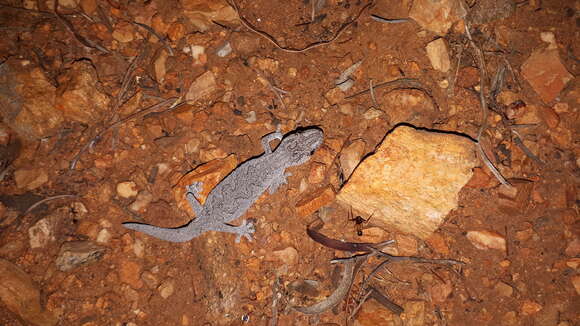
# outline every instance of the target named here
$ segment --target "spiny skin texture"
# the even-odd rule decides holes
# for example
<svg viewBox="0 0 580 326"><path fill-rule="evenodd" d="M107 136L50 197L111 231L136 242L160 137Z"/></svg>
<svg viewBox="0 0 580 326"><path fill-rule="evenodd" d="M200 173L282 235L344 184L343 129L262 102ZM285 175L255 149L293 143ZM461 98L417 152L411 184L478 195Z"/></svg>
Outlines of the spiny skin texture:
<svg viewBox="0 0 580 326"><path fill-rule="evenodd" d="M243 235L250 240L254 229L253 224L246 220L239 226L234 226L227 224L243 215L268 188L270 195L277 190L279 186L287 183L286 178L291 174L284 172L288 167L300 165L308 161L313 153L323 143L323 132L317 128L307 128L292 132L283 137L281 133L275 132L262 137L262 143L265 152L261 156L248 160L240 165L220 182L209 194L203 206L196 198L201 188L201 183L195 183L187 187L188 192L186 196L197 217L184 226L173 228L165 228L139 223L122 223L125 228L141 232L160 239L173 242L184 242L198 236L207 231L219 231L237 234L236 241L237 243ZM269 143L275 139L281 139L279 146L272 152Z"/></svg>

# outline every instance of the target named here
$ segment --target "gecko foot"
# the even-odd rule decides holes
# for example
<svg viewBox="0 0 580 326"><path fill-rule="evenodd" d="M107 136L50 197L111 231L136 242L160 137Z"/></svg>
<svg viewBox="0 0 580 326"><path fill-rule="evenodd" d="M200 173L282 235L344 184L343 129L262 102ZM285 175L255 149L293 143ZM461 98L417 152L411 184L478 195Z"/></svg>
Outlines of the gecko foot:
<svg viewBox="0 0 580 326"><path fill-rule="evenodd" d="M252 235L255 231L255 228L253 222L248 220L244 220L240 226L236 227L235 233L237 234L235 241L237 243L239 243L242 236L247 237L248 241L252 241L253 240Z"/></svg>
<svg viewBox="0 0 580 326"><path fill-rule="evenodd" d="M192 194L196 197L200 194L203 188L203 183L201 182L193 182L192 184L185 186L187 193L191 193Z"/></svg>

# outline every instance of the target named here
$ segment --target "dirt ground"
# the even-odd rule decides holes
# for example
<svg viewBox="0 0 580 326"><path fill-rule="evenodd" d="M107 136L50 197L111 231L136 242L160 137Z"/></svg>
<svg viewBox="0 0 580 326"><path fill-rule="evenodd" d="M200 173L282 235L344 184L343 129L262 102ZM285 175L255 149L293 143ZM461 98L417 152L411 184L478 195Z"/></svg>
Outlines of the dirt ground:
<svg viewBox="0 0 580 326"><path fill-rule="evenodd" d="M117 1L63 1L55 14L54 1L0 1L0 98L0 169L0 257L23 272L22 277L0 281L0 325L545 325L574 326L580 319L580 225L578 217L579 153L579 105L580 1L534 0L517 2L510 10L491 8L491 19L463 16L440 34L417 23L417 19L389 22L374 20L371 14L390 19L407 19L414 1L246 1ZM385 230L349 219L350 210L331 200L307 215L298 214L297 203L327 186L338 193L343 182L337 159L316 171L317 152L309 163L289 169L292 174L276 193L263 195L244 217L255 220L254 241L234 242L234 235L210 232L185 243L166 242L122 228L122 222L139 221L166 227L181 226L193 217L175 191L181 178L208 162L220 164L232 153L235 165L262 153L261 137L279 128L285 133L300 127L316 126L324 131L325 145L337 155L354 140L364 140L364 156L372 152L394 126L402 124L465 135L475 140L483 123L480 92L483 88L487 112L480 142L493 164L514 187L503 186L482 160L471 180L460 192L458 204L431 238L423 239L389 229ZM355 242L397 241L388 251L394 255L456 260L463 265L390 262L365 283L364 279L384 258L371 257L358 271L346 298L337 306L315 316L297 312L291 306L307 306L327 298L340 281L342 266L329 261L349 255L314 242L305 232L308 224L325 221L321 232L332 238ZM536 88L526 72L541 65L548 70L559 60L569 76L557 91ZM66 269L61 259L64 244L79 240L91 246L88 260ZM436 69L425 48L439 38L447 44L449 69ZM370 285L403 310L402 314L373 298L362 299ZM360 61L360 66L351 73L352 87L343 91L335 83L341 74ZM530 62L529 57L549 47L560 59ZM502 244L478 245L468 235L475 231ZM467 1L465 9L475 8L479 1Z"/></svg>

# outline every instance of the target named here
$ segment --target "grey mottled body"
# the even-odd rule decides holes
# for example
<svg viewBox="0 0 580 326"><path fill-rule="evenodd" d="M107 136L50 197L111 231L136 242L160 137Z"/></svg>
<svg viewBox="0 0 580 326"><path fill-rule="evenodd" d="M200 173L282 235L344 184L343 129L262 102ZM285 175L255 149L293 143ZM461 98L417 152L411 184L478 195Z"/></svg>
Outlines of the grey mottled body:
<svg viewBox="0 0 580 326"><path fill-rule="evenodd" d="M123 223L124 227L147 234L160 239L173 242L184 242L198 236L207 231L219 231L237 234L236 243L243 235L250 240L254 229L253 224L246 220L239 226L233 226L228 223L242 216L268 188L270 195L277 190L279 186L286 183L286 178L291 174L284 172L288 167L300 165L309 160L312 154L323 142L323 134L321 130L316 128L307 128L290 133L283 137L281 133L275 132L262 137L262 144L264 148L264 154L243 163L222 180L209 194L203 206L196 198L201 188L201 183L195 183L187 187L187 199L196 215L196 218L185 225L177 228L165 228L139 223ZM272 152L270 142L275 139L281 139L279 146Z"/></svg>

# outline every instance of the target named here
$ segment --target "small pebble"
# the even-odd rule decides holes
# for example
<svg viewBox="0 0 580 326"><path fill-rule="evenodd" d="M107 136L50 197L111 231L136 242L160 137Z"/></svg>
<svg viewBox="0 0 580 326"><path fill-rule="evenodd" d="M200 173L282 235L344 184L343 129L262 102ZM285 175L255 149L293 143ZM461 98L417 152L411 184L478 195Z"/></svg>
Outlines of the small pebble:
<svg viewBox="0 0 580 326"><path fill-rule="evenodd" d="M174 281L172 280L166 280L159 286L158 290L162 298L166 299L174 293Z"/></svg>
<svg viewBox="0 0 580 326"><path fill-rule="evenodd" d="M232 48L230 42L227 41L219 47L216 52L217 56L220 57L225 57L231 53L232 52Z"/></svg>
<svg viewBox="0 0 580 326"><path fill-rule="evenodd" d="M138 191L136 183L132 181L126 181L118 184L117 185L116 189L119 196L123 198L130 198L135 197L138 193Z"/></svg>

